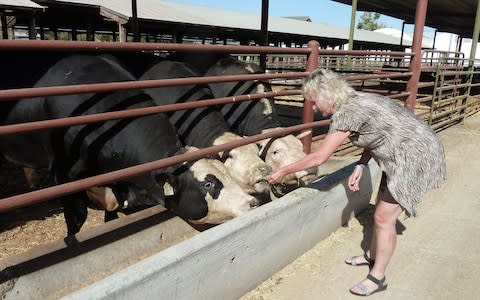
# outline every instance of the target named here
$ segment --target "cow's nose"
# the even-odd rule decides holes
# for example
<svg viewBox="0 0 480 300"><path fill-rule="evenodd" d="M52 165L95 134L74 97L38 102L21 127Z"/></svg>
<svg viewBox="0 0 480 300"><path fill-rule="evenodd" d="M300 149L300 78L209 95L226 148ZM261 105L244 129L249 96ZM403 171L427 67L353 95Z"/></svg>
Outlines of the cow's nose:
<svg viewBox="0 0 480 300"><path fill-rule="evenodd" d="M259 199L254 198L253 199L249 201L249 205L250 209L252 209L258 207L260 204L258 200Z"/></svg>
<svg viewBox="0 0 480 300"><path fill-rule="evenodd" d="M268 165L265 165L260 167L259 166L259 170L262 175L263 176L267 176L271 174L272 172L272 167Z"/></svg>

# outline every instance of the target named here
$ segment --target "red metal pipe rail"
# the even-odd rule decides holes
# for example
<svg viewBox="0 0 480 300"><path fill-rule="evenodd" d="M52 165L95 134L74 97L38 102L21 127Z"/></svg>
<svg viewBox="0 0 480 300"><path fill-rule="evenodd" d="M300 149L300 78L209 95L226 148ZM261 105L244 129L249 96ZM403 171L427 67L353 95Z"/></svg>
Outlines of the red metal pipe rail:
<svg viewBox="0 0 480 300"><path fill-rule="evenodd" d="M78 41L24 40L0 40L0 51L5 50L13 50L17 51L32 50L42 50L63 51L67 50L84 51L131 51L135 50L146 51L185 51L208 52L252 53L291 54L298 54L307 55L312 52L312 48L287 48L264 46L221 45L160 43L144 43L142 42L132 43ZM355 50L344 50L318 49L318 55L356 55L360 56L375 55L375 56L382 55L395 57L396 56L412 56L415 54L397 51Z"/></svg>
<svg viewBox="0 0 480 300"><path fill-rule="evenodd" d="M301 92L297 90L284 90L282 91L266 92L262 93L227 97L211 99L207 99L195 101L142 108L133 109L111 112L94 114L72 117L49 120L31 122L25 123L0 126L0 136L5 135L43 129L77 125L109 120L125 118L138 117L157 113L161 113L170 111L190 109L215 105L220 105L237 102L248 101L276 96L297 95Z"/></svg>
<svg viewBox="0 0 480 300"><path fill-rule="evenodd" d="M269 74L230 75L222 76L215 76L193 77L174 79L166 79L134 81L88 84L59 86L15 89L0 90L0 101L10 100L24 98L44 97L62 95L89 93L95 93L108 92L118 90L124 90L143 89L176 86L228 82L235 81L264 80L282 78L286 79L297 78L301 78L307 76L310 72L285 72L287 73ZM347 81L376 79L383 78L394 78L412 76L411 72L391 72L382 74L362 75L345 77Z"/></svg>
<svg viewBox="0 0 480 300"><path fill-rule="evenodd" d="M13 209L30 205L84 190L90 187L104 185L143 173L192 160L197 160L219 152L227 151L234 148L247 144L256 142L268 138L286 135L314 127L327 125L329 121L323 120L310 123L297 125L286 128L275 129L270 132L247 137L243 139L215 146L200 149L175 156L123 169L59 185L38 190L23 194L5 198L0 201L0 213Z"/></svg>
<svg viewBox="0 0 480 300"><path fill-rule="evenodd" d="M175 79L161 79L155 80L133 81L102 83L71 85L46 87L28 88L16 89L0 90L0 101L22 98L44 97L62 95L89 93L95 93L108 92L118 90L125 90L142 89L164 87L173 86L215 83L234 81L261 80L265 80L279 78L297 78L304 77L309 74L305 72L288 72L290 73L272 74L231 75L225 76L217 76L191 77Z"/></svg>
<svg viewBox="0 0 480 300"><path fill-rule="evenodd" d="M0 50L13 50L17 51L32 50L72 51L131 51L135 50L144 51L184 51L207 52L253 53L292 54L300 54L305 55L311 52L309 48L285 48L265 46L220 45L194 44L158 43L146 43L142 42L130 43L102 42L80 41L22 40L0 40Z"/></svg>

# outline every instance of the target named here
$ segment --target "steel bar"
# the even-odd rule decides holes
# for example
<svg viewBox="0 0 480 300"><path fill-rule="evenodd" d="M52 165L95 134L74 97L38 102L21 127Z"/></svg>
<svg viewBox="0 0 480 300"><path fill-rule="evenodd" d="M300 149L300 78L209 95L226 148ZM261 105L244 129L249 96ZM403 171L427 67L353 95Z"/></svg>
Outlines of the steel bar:
<svg viewBox="0 0 480 300"><path fill-rule="evenodd" d="M132 43L98 42L84 41L35 40L0 40L0 51L9 50L21 51L30 50L45 50L64 51L68 50L85 51L130 51L134 50L151 51L182 51L240 53L245 53L258 54L262 53L277 54L300 54L307 55L312 52L310 48L300 48L260 46L224 45L192 44L158 43L144 43L146 42ZM319 55L352 55L365 56L369 55L376 56L380 55L392 57L399 57L412 56L416 53L409 52L368 50L345 50L319 49Z"/></svg>
<svg viewBox="0 0 480 300"><path fill-rule="evenodd" d="M190 77L175 79L162 79L154 80L132 81L73 85L45 87L16 89L0 90L0 101L21 98L46 97L51 96L77 94L84 93L97 93L114 91L119 90L125 90L142 89L164 87L185 85L189 85L228 82L233 81L264 80L280 78L296 78L308 76L308 72L289 72L278 74L262 74L240 75L216 76L194 77Z"/></svg>
<svg viewBox="0 0 480 300"><path fill-rule="evenodd" d="M6 198L0 200L0 213L16 208L27 206L36 203L41 202L73 193L82 191L93 186L105 185L109 183L119 181L143 173L188 161L200 159L216 153L226 151L246 144L253 143L268 138L285 135L311 128L328 124L328 121L323 120L310 123L297 125L286 128L281 128L273 130L267 133L246 137L242 139L220 145L199 149L195 151L186 153L131 167L75 181L54 186L27 193Z"/></svg>
<svg viewBox="0 0 480 300"><path fill-rule="evenodd" d="M5 135L44 129L50 128L54 128L84 124L123 118L136 117L177 110L182 110L208 106L213 105L219 105L238 102L255 100L263 98L288 95L297 95L299 91L293 90L283 90L285 91L268 92L220 98L200 100L196 101L142 108L95 114L57 119L32 122L0 126L0 136Z"/></svg>

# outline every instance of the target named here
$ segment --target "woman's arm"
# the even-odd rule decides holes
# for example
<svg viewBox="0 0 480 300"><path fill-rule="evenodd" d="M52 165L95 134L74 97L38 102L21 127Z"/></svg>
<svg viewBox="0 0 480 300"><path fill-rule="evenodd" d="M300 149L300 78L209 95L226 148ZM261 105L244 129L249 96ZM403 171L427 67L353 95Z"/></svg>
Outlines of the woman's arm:
<svg viewBox="0 0 480 300"><path fill-rule="evenodd" d="M335 151L343 142L350 134L350 131L336 131L338 132L327 134L327 135L316 151L309 154L303 158L291 164L279 169L270 176L269 183L272 184L280 182L285 175L296 172L313 167L319 166L329 159L330 157Z"/></svg>
<svg viewBox="0 0 480 300"><path fill-rule="evenodd" d="M363 152L352 173L349 177L348 184L349 188L353 191L357 191L360 190L360 181L362 177L365 166L371 158L371 153L366 148Z"/></svg>

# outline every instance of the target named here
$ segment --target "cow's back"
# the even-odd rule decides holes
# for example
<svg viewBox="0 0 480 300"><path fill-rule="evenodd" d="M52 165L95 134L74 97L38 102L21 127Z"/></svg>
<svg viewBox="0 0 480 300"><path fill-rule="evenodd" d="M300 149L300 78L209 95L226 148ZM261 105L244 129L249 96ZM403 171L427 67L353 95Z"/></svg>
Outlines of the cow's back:
<svg viewBox="0 0 480 300"><path fill-rule="evenodd" d="M222 115L216 107L204 107L187 110L181 110L169 113L169 117L171 122L176 128L181 139L185 144L201 148L212 146L213 141L221 135L228 131L228 127L223 119ZM213 97L207 86L200 85L183 85L177 86L149 89L145 90L153 99L157 105L161 105L188 102L211 98ZM200 76L191 67L184 63L170 60L163 60L155 64L144 73L139 80L151 80L193 77Z"/></svg>
<svg viewBox="0 0 480 300"><path fill-rule="evenodd" d="M264 129L276 128L280 126L279 118L272 99L267 98L263 98L258 100L246 101L226 104L221 107L221 111L231 130L240 135L253 135L261 133ZM223 97L239 95L261 93L271 91L271 87L265 82L254 81L236 82L213 83L209 85L214 96L218 98ZM209 68L205 75L210 76L255 74L264 72L255 64L247 64L229 56L220 59Z"/></svg>

